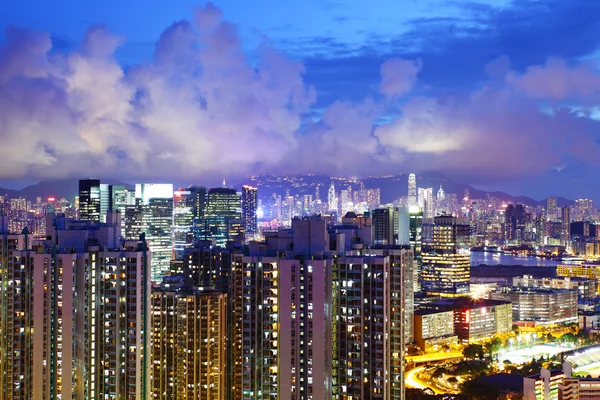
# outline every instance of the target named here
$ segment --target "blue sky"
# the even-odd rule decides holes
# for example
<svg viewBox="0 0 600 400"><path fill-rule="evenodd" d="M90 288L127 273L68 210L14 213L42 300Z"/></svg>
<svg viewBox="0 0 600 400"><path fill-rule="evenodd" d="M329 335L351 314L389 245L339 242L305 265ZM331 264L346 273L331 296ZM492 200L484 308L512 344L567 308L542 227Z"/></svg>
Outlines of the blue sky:
<svg viewBox="0 0 600 400"><path fill-rule="evenodd" d="M540 198L552 195L600 197L600 190L592 186L600 167L594 158L599 132L594 115L600 96L597 81L600 33L600 2L586 0L392 1L289 1L284 4L273 0L200 2L124 1L107 0L102 2L50 1L4 2L0 7L1 30L23 28L51 38L51 47L32 57L45 56L51 65L52 85L57 81L87 83L80 63L75 67L69 61L80 53L84 59L91 27L103 26L102 46L118 35L118 43L109 58L117 67L105 82L116 89L98 96L99 88L86 87L72 100L73 90L65 90L65 105L56 112L65 118L49 123L51 128L73 130L66 143L82 141L80 148L63 154L51 133L27 130L36 144L24 152L37 161L18 171L4 170L3 182L20 182L56 176L76 176L79 168L63 166L65 158L90 160L89 154L114 154L112 162L94 161L83 167L108 175L118 175L125 169L194 177L220 175L222 169L231 176L264 172L276 168L289 173L310 172L356 175L435 170L476 185ZM251 125L243 139L249 145L221 166L199 162L183 147L145 149L144 157L134 157L132 149L91 138L106 135L113 139L121 127L129 138L159 138L170 145L185 141L172 132L186 128L188 136L214 151L225 147L215 137L234 137ZM231 86L231 81L196 82L194 95L173 76L195 78L213 68L228 70L228 56L235 74L258 74L278 68L295 73L279 73L257 90L255 76ZM166 99L158 97L157 81L165 98L177 92L189 100L203 99L187 113L211 112L188 121L187 114L173 117L182 123L164 126L156 115L175 116ZM225 104L210 108L224 97L203 97L209 85L211 94L235 91L233 99L248 97L262 118L252 117L236 126L230 120L241 113ZM2 36L0 65L10 66L29 36L21 30ZM160 59L169 57L193 34L195 53L185 53L186 70ZM207 16L219 8L221 25L214 31L205 31L195 13ZM40 73L17 76L13 71L7 81L13 86L26 80L39 86ZM311 153L314 145L316 157L289 167L287 154ZM47 125L48 104L35 109L42 126ZM124 104L117 112L107 109L109 95ZM404 60L388 70L389 80L383 74L382 64L397 59ZM155 167L159 160L177 160L178 168ZM402 90L389 94L384 83L402 82ZM231 53L203 49L224 42ZM0 135L23 137L23 133L0 128ZM86 109L76 106L83 92ZM298 101L291 106L284 99L294 95ZM265 56L272 51L286 60ZM140 173L129 175L131 179L146 177ZM165 43L160 54L156 42ZM70 65L58 74L57 67ZM56 61L55 54L68 60ZM8 126L20 126L15 119Z"/></svg>

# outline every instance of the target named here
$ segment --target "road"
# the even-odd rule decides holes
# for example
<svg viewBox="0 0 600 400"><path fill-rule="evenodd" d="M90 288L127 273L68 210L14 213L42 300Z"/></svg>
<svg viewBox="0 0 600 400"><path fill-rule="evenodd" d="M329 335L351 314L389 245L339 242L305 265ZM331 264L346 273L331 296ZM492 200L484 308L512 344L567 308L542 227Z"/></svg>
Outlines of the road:
<svg viewBox="0 0 600 400"><path fill-rule="evenodd" d="M425 366L421 366L413 369L407 372L405 376L405 386L412 388L419 389L425 389L429 388L433 390L435 394L445 394L445 392L440 390L433 386L428 386L423 382L418 379L418 374L422 372L425 368Z"/></svg>
<svg viewBox="0 0 600 400"><path fill-rule="evenodd" d="M440 353L436 353L417 356L410 356L405 358L408 362L417 364L422 363L435 362L442 361L450 359L462 358L463 354L460 352L444 352Z"/></svg>

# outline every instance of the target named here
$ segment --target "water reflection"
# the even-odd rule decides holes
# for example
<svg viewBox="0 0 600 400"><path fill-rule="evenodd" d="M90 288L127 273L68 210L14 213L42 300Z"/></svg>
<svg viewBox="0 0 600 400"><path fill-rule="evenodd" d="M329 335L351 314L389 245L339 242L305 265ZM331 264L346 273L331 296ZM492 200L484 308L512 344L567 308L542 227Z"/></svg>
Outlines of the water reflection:
<svg viewBox="0 0 600 400"><path fill-rule="evenodd" d="M516 256L499 253L485 252L471 252L471 265L475 266L480 264L493 265L512 265L535 266L556 266L560 264L569 264L566 262L561 262L553 260L527 256Z"/></svg>

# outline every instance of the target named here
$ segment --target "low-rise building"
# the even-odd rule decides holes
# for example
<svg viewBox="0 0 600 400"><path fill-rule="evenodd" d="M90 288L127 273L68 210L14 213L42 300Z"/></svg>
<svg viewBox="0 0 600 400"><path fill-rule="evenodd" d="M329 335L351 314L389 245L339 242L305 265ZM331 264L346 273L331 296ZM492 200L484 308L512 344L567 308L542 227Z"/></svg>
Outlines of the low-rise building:
<svg viewBox="0 0 600 400"><path fill-rule="evenodd" d="M565 289L576 290L580 299L595 298L598 292L598 283L596 279L592 279L581 277L575 277L563 276L552 278L546 277L536 278L531 275L525 275L521 276L513 277L512 284L513 286L524 287L540 287L556 289Z"/></svg>
<svg viewBox="0 0 600 400"><path fill-rule="evenodd" d="M512 306L509 301L488 299L475 299L467 297L461 297L457 298L446 298L423 305L423 309L442 311L453 311L454 331L459 340L464 343L468 343L488 339L498 334L510 332L512 325Z"/></svg>
<svg viewBox="0 0 600 400"><path fill-rule="evenodd" d="M454 315L453 311L417 310L414 314L414 330L415 342L424 352L437 350L438 346L457 344L458 339L454 332Z"/></svg>
<svg viewBox="0 0 600 400"><path fill-rule="evenodd" d="M575 290L559 289L554 289L538 287L525 287L505 286L500 288L495 292L491 293L491 298L497 300L503 300L512 302L512 319L517 324L546 326L561 323L577 322L578 318L577 309L577 293Z"/></svg>

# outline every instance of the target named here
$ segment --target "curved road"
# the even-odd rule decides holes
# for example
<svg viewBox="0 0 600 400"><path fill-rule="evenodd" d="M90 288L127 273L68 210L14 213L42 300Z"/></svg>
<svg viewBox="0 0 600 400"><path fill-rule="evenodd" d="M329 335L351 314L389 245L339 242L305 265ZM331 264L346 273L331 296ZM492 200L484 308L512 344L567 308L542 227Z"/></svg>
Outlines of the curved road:
<svg viewBox="0 0 600 400"><path fill-rule="evenodd" d="M421 366L413 369L407 372L405 376L405 386L412 388L419 389L425 389L429 388L436 394L446 394L447 392L440 390L434 386L429 386L425 384L425 383L418 379L418 374L422 372L425 368L425 366Z"/></svg>

